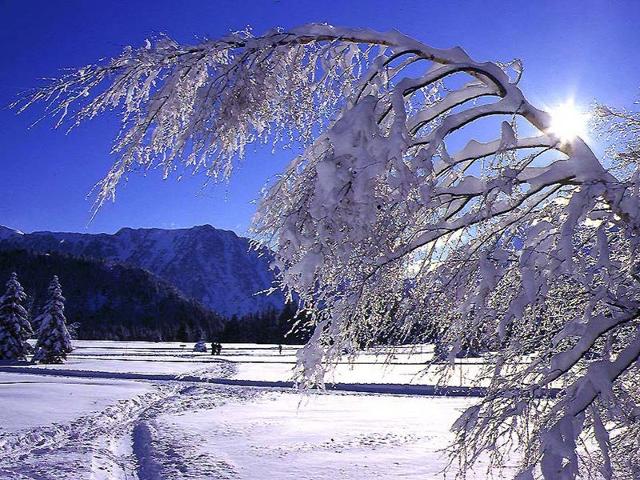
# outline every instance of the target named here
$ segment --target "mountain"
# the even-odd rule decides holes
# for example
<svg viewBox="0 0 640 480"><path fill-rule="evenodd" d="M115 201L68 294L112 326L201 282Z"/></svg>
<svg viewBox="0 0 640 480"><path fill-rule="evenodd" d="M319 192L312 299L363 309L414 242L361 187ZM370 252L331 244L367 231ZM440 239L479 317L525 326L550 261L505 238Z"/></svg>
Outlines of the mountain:
<svg viewBox="0 0 640 480"><path fill-rule="evenodd" d="M20 248L42 253L57 252L74 256L119 263L146 270L174 286L186 296L195 300L223 316L243 316L271 310L281 310L284 306L284 296L278 292L268 295L258 293L272 287L273 275L269 268L269 250L251 250L248 239L237 236L234 232L217 229L207 224L187 229L138 229L124 228L113 234L92 234L45 232L23 233L0 225L0 250Z"/></svg>
<svg viewBox="0 0 640 480"><path fill-rule="evenodd" d="M0 225L0 241L4 240L13 239L19 238L23 233L17 230L14 230L4 226Z"/></svg>
<svg viewBox="0 0 640 480"><path fill-rule="evenodd" d="M158 341L194 341L202 337L208 339L219 337L224 327L224 320L194 300L186 298L171 285L143 269L117 264L108 264L101 260L75 257L58 253L38 253L24 250L0 250L0 281L2 286L12 271L16 271L27 294L32 317L45 301L47 286L54 274L59 276L66 302L65 314L69 324L78 323L77 334L80 339L143 340Z"/></svg>

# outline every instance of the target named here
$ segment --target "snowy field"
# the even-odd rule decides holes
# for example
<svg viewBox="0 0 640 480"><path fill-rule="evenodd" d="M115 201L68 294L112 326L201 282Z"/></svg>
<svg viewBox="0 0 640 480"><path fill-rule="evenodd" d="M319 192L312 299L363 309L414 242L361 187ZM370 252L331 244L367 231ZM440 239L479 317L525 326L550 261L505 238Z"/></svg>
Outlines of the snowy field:
<svg viewBox="0 0 640 480"><path fill-rule="evenodd" d="M66 365L0 366L0 479L128 479L132 480L197 479L336 479L391 478L421 479L440 478L447 459L440 451L450 439L449 427L461 410L474 399L346 391L300 394L288 388L276 388L268 382L289 382L296 348L285 346L281 355L275 345L225 344L221 356L192 352L192 344L136 342L98 342L80 341ZM429 375L419 375L432 352L427 345L413 352L397 352L388 367L372 354L359 355L354 365L339 365L334 380L347 386L365 385L384 392L384 384L400 386L429 384ZM474 370L469 364L453 382L469 383L466 373ZM475 478L487 478L483 470Z"/></svg>

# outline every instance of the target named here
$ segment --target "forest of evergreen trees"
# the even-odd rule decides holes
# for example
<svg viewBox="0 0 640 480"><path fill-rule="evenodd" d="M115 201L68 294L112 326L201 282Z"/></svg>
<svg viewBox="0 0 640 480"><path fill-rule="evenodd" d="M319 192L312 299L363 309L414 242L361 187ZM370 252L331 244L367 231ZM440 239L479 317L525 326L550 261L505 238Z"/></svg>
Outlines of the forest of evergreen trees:
<svg viewBox="0 0 640 480"><path fill-rule="evenodd" d="M226 321L220 337L221 341L226 342L266 343L277 344L299 344L306 343L311 333L308 329L297 327L296 322L296 306L290 303L280 312L273 310L268 310L259 314L245 316L239 318L234 316Z"/></svg>
<svg viewBox="0 0 640 480"><path fill-rule="evenodd" d="M186 297L171 285L145 270L120 264L109 263L91 258L76 257L58 253L38 253L23 249L0 251L0 279L8 278L11 272L17 272L27 295L27 308L30 313L35 312L44 302L48 285L53 275L57 275L63 287L66 300L65 312L69 325L76 324L75 335L80 339L169 341L195 342L200 339L225 342L285 343L299 343L306 340L308 334L303 332L286 336L293 324L296 308L290 304L281 312L272 310L257 314L227 319L211 311L196 301Z"/></svg>

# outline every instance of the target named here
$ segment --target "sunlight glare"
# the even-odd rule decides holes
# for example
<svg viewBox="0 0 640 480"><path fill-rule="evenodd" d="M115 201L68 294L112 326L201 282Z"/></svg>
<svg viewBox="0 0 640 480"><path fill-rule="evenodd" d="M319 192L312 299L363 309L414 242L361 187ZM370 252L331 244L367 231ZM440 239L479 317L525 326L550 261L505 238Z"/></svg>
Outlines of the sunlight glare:
<svg viewBox="0 0 640 480"><path fill-rule="evenodd" d="M569 142L578 137L586 138L588 131L588 123L590 116L586 113L582 111L575 105L573 99L550 109L551 120L550 133L558 137L563 142Z"/></svg>

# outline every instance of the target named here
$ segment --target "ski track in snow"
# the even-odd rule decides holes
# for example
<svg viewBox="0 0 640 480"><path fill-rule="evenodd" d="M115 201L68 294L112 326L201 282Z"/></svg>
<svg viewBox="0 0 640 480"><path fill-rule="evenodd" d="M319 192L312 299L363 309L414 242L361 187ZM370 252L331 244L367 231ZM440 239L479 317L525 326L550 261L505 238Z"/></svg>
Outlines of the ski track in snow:
<svg viewBox="0 0 640 480"><path fill-rule="evenodd" d="M229 479L240 478L233 464L210 453L200 453L192 446L205 439L192 434L187 435L184 431L171 431L154 422L150 423L141 422L137 426L137 430L134 439L134 449L139 460L138 476L139 480L166 480L215 478L216 479Z"/></svg>
<svg viewBox="0 0 640 480"><path fill-rule="evenodd" d="M0 438L0 478L31 479L67 479L89 478L93 479L108 478L133 478L126 475L135 463L133 458L123 453L126 449L122 444L122 438L127 436L141 413L164 397L173 394L175 387L159 386L154 392L118 402L96 414L84 416L66 425L55 424L47 427L38 427Z"/></svg>
<svg viewBox="0 0 640 480"><path fill-rule="evenodd" d="M223 462L205 462L177 449L176 445L188 444L175 441L175 436L159 437L154 420L157 416L168 413L175 414L222 405L231 398L236 402L258 395L239 388L211 385L194 385L181 380L182 375L168 375L166 382L153 382L153 376L140 376L140 381L152 381L153 392L116 402L100 412L82 416L67 424L55 424L23 430L16 433L0 433L0 479L23 480L112 480L166 480L176 478L229 478L235 478L232 468ZM234 364L225 361L189 372L189 376L205 379L209 377L223 378L235 372ZM65 370L25 367L17 369L5 369L13 372L65 376ZM105 372L73 371L69 374L96 378ZM130 374L114 375L109 378L129 378Z"/></svg>
<svg viewBox="0 0 640 480"><path fill-rule="evenodd" d="M230 386L292 389L295 385L294 381L237 379L228 377L236 372L236 364L232 362L220 362L221 370L213 372L207 367L182 374L164 374L125 372L93 371L89 370L57 369L33 367L0 367L0 372L31 374L59 377L95 378L112 379L202 383ZM482 387L456 386L439 386L418 384L368 383L330 383L325 386L327 391L342 391L362 393L458 397L478 397L483 396L486 389ZM542 392L541 395L555 395L556 389L548 389L548 393Z"/></svg>
<svg viewBox="0 0 640 480"><path fill-rule="evenodd" d="M179 415L200 410L207 410L221 406L228 402L239 403L256 398L261 392L254 389L200 385L190 385L179 390L178 394L171 396L147 409L138 419L133 432L133 449L137 462L137 480L166 480L215 478L220 479L233 479L239 477L232 464L212 454L197 453L193 446L203 443L205 439L192 432L176 431L156 421L159 417L166 415Z"/></svg>
<svg viewBox="0 0 640 480"><path fill-rule="evenodd" d="M173 432L158 432L154 418L166 414L180 414L191 411L219 406L230 400L238 402L255 397L258 392L235 388L203 385L155 385L154 391L131 399L117 402L99 413L82 417L66 425L52 425L48 427L38 427L14 434L6 434L0 437L0 479L61 479L78 480L86 478L93 480L120 479L125 480L167 480L183 478L236 478L233 467L220 460L211 459L201 455L190 454L187 448L179 448L192 444L193 440L183 441Z"/></svg>
<svg viewBox="0 0 640 480"><path fill-rule="evenodd" d="M373 429L360 426L329 437L314 429L323 428L326 422L313 423L315 413L306 413L317 436L291 437L283 443L270 441L274 428L290 436L291 425L273 416L272 410L261 408L283 398L285 407L295 409L297 394L273 387L291 386L280 382L241 380L232 378L237 372L237 363L220 359L206 363L197 362L190 371L178 373L173 365L163 369L111 371L100 363L81 363L53 368L42 366L0 366L0 374L12 373L4 384L11 385L15 376L25 377L24 383L35 381L46 384L46 378L73 377L141 382L150 389L123 400L114 401L101 411L85 414L70 421L7 432L0 431L0 480L119 480L244 479L253 478L254 461L276 468L269 478L332 478L345 467L345 478L360 478L367 467L365 457L429 444L433 436L420 431L380 425ZM382 391L365 393L362 399L388 397L379 393L402 393L425 394L428 385L363 384L343 384L352 387L374 387ZM305 467L297 466L300 458L311 458L313 468L319 468L325 455L334 459L354 457L355 466L342 466L322 474L307 472L311 477L300 476ZM364 393L335 392L317 395L321 398L351 397L350 409L361 403L357 398ZM257 408L258 413L241 421L224 416L244 405L242 412L251 412ZM386 472L386 463L371 465L372 471ZM320 404L324 408L335 408L335 404ZM393 392L396 386L409 390ZM253 442L256 434L261 440ZM235 450L240 445L240 454Z"/></svg>

